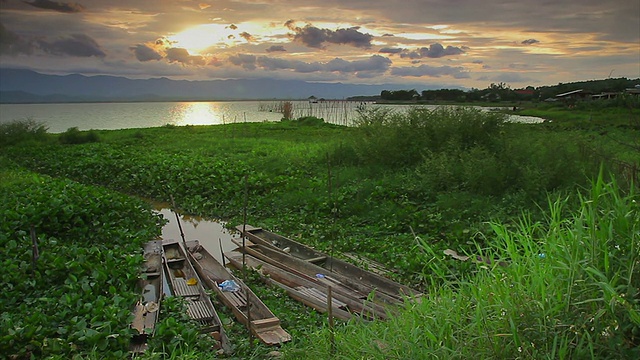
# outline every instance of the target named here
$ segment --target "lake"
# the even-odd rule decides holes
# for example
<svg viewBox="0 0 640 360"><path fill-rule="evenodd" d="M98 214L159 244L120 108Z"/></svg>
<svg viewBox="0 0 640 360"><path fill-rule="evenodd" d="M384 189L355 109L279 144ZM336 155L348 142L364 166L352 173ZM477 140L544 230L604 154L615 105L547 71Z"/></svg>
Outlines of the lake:
<svg viewBox="0 0 640 360"><path fill-rule="evenodd" d="M46 104L0 104L0 123L24 119L32 119L47 126L50 133L61 133L72 127L76 127L81 130L113 130L117 129L159 127L169 124L178 126L191 125L212 125L247 122L279 121L282 117L280 110L282 102L278 101L228 101L224 102L143 102L121 103L68 103ZM304 116L314 116L325 119L326 122L343 125L351 125L356 116L359 108L383 107L402 112L416 105L385 105L347 101L332 101L313 103L306 101L293 101L293 118ZM512 115L511 121L533 123L541 122L542 119ZM420 107L433 108L438 106L428 105Z"/></svg>

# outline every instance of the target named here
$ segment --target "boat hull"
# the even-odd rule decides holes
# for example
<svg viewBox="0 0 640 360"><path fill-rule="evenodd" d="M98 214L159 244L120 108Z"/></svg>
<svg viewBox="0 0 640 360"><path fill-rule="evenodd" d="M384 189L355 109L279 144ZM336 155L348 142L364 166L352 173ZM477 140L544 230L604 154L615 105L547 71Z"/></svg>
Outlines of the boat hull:
<svg viewBox="0 0 640 360"><path fill-rule="evenodd" d="M291 336L280 326L280 321L250 288L221 264L205 249L194 241L187 243L187 253L195 269L208 288L214 291L220 300L231 309L238 321L250 329L252 333L266 345L277 345L291 340ZM225 281L232 281L239 286L240 291L225 291L219 286Z"/></svg>

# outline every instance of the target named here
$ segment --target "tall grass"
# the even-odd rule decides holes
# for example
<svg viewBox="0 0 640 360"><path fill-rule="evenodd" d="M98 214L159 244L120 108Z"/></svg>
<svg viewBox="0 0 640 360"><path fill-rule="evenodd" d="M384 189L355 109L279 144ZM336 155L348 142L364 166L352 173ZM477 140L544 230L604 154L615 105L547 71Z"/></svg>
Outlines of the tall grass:
<svg viewBox="0 0 640 360"><path fill-rule="evenodd" d="M511 227L498 223L492 223L493 234L486 234L488 246L478 246L471 259L483 259L475 264L476 271L463 277L453 274L450 270L453 260L434 250L426 241L416 238L420 250L424 252L424 272L431 277L430 290L421 302L409 304L401 314L387 322L378 322L367 325L353 323L336 331L336 356L330 356L327 329L320 330L299 349L287 351L284 358L295 358L304 354L305 358L372 359L480 358L486 359L640 359L640 218L640 197L634 192L623 194L615 182L605 183L601 175L586 194L577 194L581 207L569 213L565 206L569 198L549 199L548 218L543 222L533 222L524 214L516 227Z"/></svg>

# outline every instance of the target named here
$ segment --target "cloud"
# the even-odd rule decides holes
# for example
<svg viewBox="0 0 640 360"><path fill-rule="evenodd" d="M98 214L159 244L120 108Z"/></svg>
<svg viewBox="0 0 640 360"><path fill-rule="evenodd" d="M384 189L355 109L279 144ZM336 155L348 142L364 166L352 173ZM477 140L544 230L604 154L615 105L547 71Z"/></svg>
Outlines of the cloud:
<svg viewBox="0 0 640 360"><path fill-rule="evenodd" d="M43 9L52 10L64 13L77 13L83 11L85 8L81 4L75 3L69 3L59 2L47 0L35 0L30 2L24 0L23 2L34 7Z"/></svg>
<svg viewBox="0 0 640 360"><path fill-rule="evenodd" d="M144 62L154 60L160 60L164 57L154 49L146 45L140 44L130 48L134 53L138 61Z"/></svg>
<svg viewBox="0 0 640 360"><path fill-rule="evenodd" d="M66 55L76 57L97 57L102 58L106 56L106 55L95 40L87 35L83 34L73 34L73 35L50 42L43 40L38 40L38 44L41 49L49 54L62 56Z"/></svg>
<svg viewBox="0 0 640 360"><path fill-rule="evenodd" d="M401 48L382 48L377 52L381 53L390 54L397 54L403 52L403 49Z"/></svg>
<svg viewBox="0 0 640 360"><path fill-rule="evenodd" d="M270 53L273 52L284 52L288 51L283 47L285 46L277 45L273 45L266 49L266 52Z"/></svg>
<svg viewBox="0 0 640 360"><path fill-rule="evenodd" d="M430 77L451 76L457 79L470 78L469 73L465 71L465 69L461 67L453 67L447 66L435 67L427 65L421 65L417 67L400 67L391 69L391 74L397 76L402 76L421 77L426 76Z"/></svg>
<svg viewBox="0 0 640 360"><path fill-rule="evenodd" d="M174 62L181 63L185 65L205 65L206 63L205 59L202 56L190 55L187 49L181 48L170 48L166 50L166 54L165 59L169 62Z"/></svg>
<svg viewBox="0 0 640 360"><path fill-rule="evenodd" d="M254 70L259 67L265 70L275 71L278 70L291 70L298 73L326 72L346 74L355 74L362 77L366 77L362 74L369 74L374 73L378 74L386 72L391 65L391 60L385 57L378 55L373 55L367 59L354 61L349 61L339 58L335 58L327 62L308 62L264 56L257 57L249 54L237 54L229 57L229 61L233 64L248 70Z"/></svg>
<svg viewBox="0 0 640 360"><path fill-rule="evenodd" d="M251 42L255 40L253 36L249 33L247 32L243 32L238 35L246 40L246 41Z"/></svg>
<svg viewBox="0 0 640 360"><path fill-rule="evenodd" d="M541 42L535 39L528 39L523 41L522 40L521 44L526 45L531 45Z"/></svg>
<svg viewBox="0 0 640 360"><path fill-rule="evenodd" d="M401 53L401 57L404 58L416 59L425 58L439 58L447 56L459 55L464 53L465 51L458 47L448 46L445 48L439 43L434 43L428 47L423 47L413 51Z"/></svg>
<svg viewBox="0 0 640 360"><path fill-rule="evenodd" d="M7 55L30 54L33 52L34 47L32 42L9 30L0 22L0 55Z"/></svg>
<svg viewBox="0 0 640 360"><path fill-rule="evenodd" d="M308 24L304 27L296 27L294 20L289 20L284 25L294 32L293 39L302 43L309 47L316 48L324 48L325 43L344 45L349 45L354 47L367 49L371 47L371 43L373 35L360 32L358 27L354 27L343 29L338 29L334 31L329 29L321 29Z"/></svg>
<svg viewBox="0 0 640 360"><path fill-rule="evenodd" d="M255 70L256 68L256 56L248 54L237 54L229 57L229 60L233 65L240 66L245 69L250 70Z"/></svg>
<svg viewBox="0 0 640 360"><path fill-rule="evenodd" d="M484 76L477 79L479 80L492 81L496 82L515 83L523 83L538 82L536 79L530 78L522 75L518 73L503 73L498 75L492 76Z"/></svg>

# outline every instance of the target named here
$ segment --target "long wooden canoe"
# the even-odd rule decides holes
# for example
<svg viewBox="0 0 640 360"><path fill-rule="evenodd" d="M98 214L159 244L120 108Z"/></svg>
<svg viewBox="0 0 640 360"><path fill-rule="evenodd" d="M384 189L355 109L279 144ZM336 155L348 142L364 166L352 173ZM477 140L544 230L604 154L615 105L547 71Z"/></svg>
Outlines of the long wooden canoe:
<svg viewBox="0 0 640 360"><path fill-rule="evenodd" d="M267 345L277 345L291 340L291 336L280 326L280 321L252 290L220 263L203 247L196 241L187 242L187 253L196 271L207 286L214 291L222 302L231 309L238 321L249 328L255 336ZM231 281L238 285L239 291L225 291L220 285L225 281Z"/></svg>
<svg viewBox="0 0 640 360"><path fill-rule="evenodd" d="M260 273L263 280L268 284L277 286L285 290L288 295L294 299L321 312L329 311L328 302L328 287L332 286L331 307L333 316L340 319L347 320L351 318L354 313L365 319L387 319L387 308L371 301L365 296L359 296L362 294L356 294L350 289L344 289L338 284L328 283L319 279L313 279L303 275L292 272L264 261L249 254L243 254L237 251L233 251L223 254L237 270L243 268L243 257L247 267L255 269Z"/></svg>
<svg viewBox="0 0 640 360"><path fill-rule="evenodd" d="M244 236L259 247L265 248L268 247L279 252L315 265L324 269L323 271L344 277L351 280L353 284L357 283L375 290L379 296L385 294L401 303L408 298L418 298L423 294L409 287L396 282L388 278L366 270L355 265L319 251L313 248L278 234L259 228L254 227L250 225L240 225L236 227L241 233Z"/></svg>
<svg viewBox="0 0 640 360"><path fill-rule="evenodd" d="M362 278L355 275L349 275L339 271L332 270L292 256L277 250L272 247L245 241L245 248L239 241L235 241L241 251L281 268L289 272L308 279L318 280L332 286L336 291L352 297L362 299L366 298L377 303L391 305L397 305L402 303L403 299L380 291L370 283L362 280Z"/></svg>
<svg viewBox="0 0 640 360"><path fill-rule="evenodd" d="M205 333L210 333L218 342L222 350L226 352L231 352L231 347L218 314L209 296L205 291L200 278L187 258L184 250L181 244L174 240L164 240L162 244L164 253L164 265L168 281L172 291L173 296L179 296L186 300L187 306L187 312L190 318L196 321L200 326L200 332Z"/></svg>
<svg viewBox="0 0 640 360"><path fill-rule="evenodd" d="M133 353L140 353L146 351L147 347L148 338L154 334L159 312L160 305L163 291L162 245L162 241L158 240L146 242L143 253L144 261L141 271L141 276L137 285L140 290L141 294L140 298L136 304L133 312L134 318L130 326L138 333L133 336L130 349Z"/></svg>

